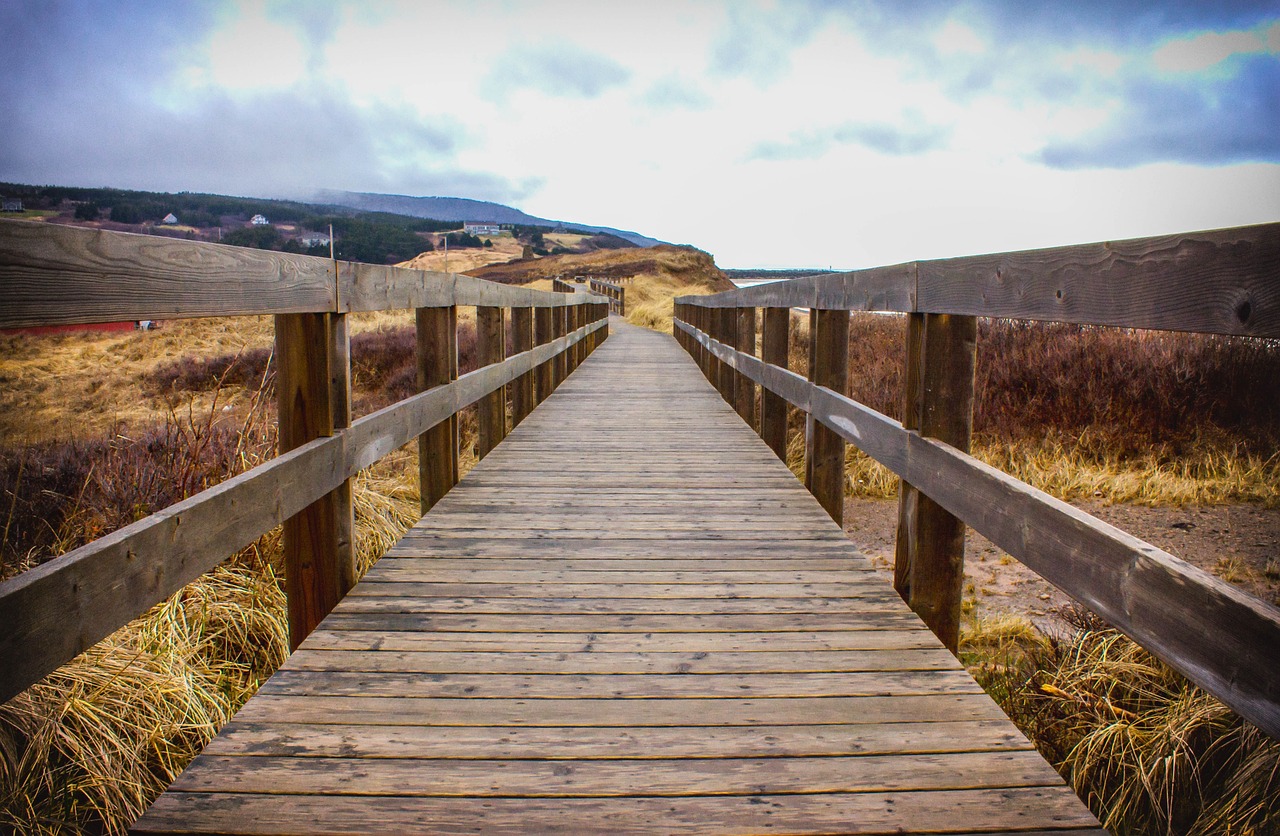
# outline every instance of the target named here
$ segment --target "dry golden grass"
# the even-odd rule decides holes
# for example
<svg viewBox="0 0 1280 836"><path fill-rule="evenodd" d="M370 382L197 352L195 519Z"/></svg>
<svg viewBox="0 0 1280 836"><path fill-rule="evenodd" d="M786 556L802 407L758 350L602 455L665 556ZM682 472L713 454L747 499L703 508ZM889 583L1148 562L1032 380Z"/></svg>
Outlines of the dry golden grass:
<svg viewBox="0 0 1280 836"><path fill-rule="evenodd" d="M431 252L426 252L396 266L431 271L445 271L455 273L465 273L487 265L504 263L520 258L523 252L523 245L509 234L505 233L498 236L486 236L492 241L493 247L452 249L446 253L442 248Z"/></svg>
<svg viewBox="0 0 1280 836"><path fill-rule="evenodd" d="M1107 828L1116 834L1259 834L1280 832L1280 742L1271 740L1132 642L1086 613L1077 609L1066 614L1075 631L1064 639L1049 639L1017 617L972 621L961 634L961 655L977 679L1059 770Z"/></svg>

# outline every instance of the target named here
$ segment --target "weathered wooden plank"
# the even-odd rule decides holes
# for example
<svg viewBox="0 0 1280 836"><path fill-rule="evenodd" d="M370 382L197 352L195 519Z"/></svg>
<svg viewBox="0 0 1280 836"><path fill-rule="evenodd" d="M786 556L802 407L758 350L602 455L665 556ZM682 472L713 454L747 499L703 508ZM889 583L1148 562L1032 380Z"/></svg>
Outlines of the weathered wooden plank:
<svg viewBox="0 0 1280 836"><path fill-rule="evenodd" d="M898 311L907 312L915 310L916 278L916 264L908 264L800 278L784 282L767 283L706 296L678 296L675 301L705 308L733 308L745 306L783 308L810 308L876 311Z"/></svg>
<svg viewBox="0 0 1280 836"><path fill-rule="evenodd" d="M0 309L0 329L45 325L229 315L297 313L335 309L334 267L328 259L136 234L111 232L25 221L5 221L0 224L0 294L5 300Z"/></svg>
<svg viewBox="0 0 1280 836"><path fill-rule="evenodd" d="M281 793L454 797L591 798L635 795L633 788L642 785L649 797L705 796L739 792L747 785L756 793L817 793L940 790L1060 786L1061 779L1036 751L999 751L978 753L875 755L826 758L689 758L641 761L624 759L565 762L533 760L428 760L408 758L359 759L337 758L324 761L273 756L199 756L173 784L173 792L249 792L266 785ZM358 784L350 780L353 772L360 775Z"/></svg>
<svg viewBox="0 0 1280 836"><path fill-rule="evenodd" d="M260 688L258 693L297 696L399 697L408 694L418 697L443 698L608 699L680 697L686 698L747 697L862 697L890 693L902 695L975 694L983 691L965 671L768 673L673 676L669 674L495 674L433 674L426 678L421 673L281 670Z"/></svg>
<svg viewBox="0 0 1280 836"><path fill-rule="evenodd" d="M494 307L476 307L476 348L477 362L482 366L500 363L506 357L506 345L503 308ZM476 453L478 458L484 458L506 435L506 402L505 387L485 395L478 403Z"/></svg>
<svg viewBox="0 0 1280 836"><path fill-rule="evenodd" d="M298 757L423 758L471 759L537 757L555 761L569 759L640 759L684 757L819 756L849 754L853 742L861 755L876 755L1030 750L1031 744L1006 720L914 724L726 727L688 726L647 728L641 738L624 728L554 728L365 726L242 723L237 720L225 727L203 752L209 755L290 755Z"/></svg>
<svg viewBox="0 0 1280 836"><path fill-rule="evenodd" d="M932 649L891 649L794 652L777 650L728 651L654 651L603 654L592 651L573 652L553 651L466 651L320 650L302 649L289 658L288 669L324 671L339 670L442 674L453 673L485 673L636 674L659 673L671 674L804 673L917 670L955 670L955 658L940 645Z"/></svg>
<svg viewBox="0 0 1280 836"><path fill-rule="evenodd" d="M922 436L939 440L962 452L969 452L972 432L977 325L975 317L926 314L924 320L922 367L918 375L920 382L918 427ZM910 558L909 605L954 653L958 649L964 569L965 524L942 508L925 493L917 497L906 531Z"/></svg>
<svg viewBox="0 0 1280 836"><path fill-rule="evenodd" d="M820 308L956 314L1275 338L1280 338L1280 223L922 262L754 286L709 296L678 296L676 302L707 308L744 306Z"/></svg>
<svg viewBox="0 0 1280 836"><path fill-rule="evenodd" d="M339 278L338 296L343 310L347 312L452 306L518 307L561 307L582 305L600 301L604 298L587 294L569 295L540 291L478 279L467 275L415 270L391 266L359 263L342 263Z"/></svg>
<svg viewBox="0 0 1280 836"><path fill-rule="evenodd" d="M904 479L930 494L942 507L1096 613L1270 735L1280 738L1280 681L1270 673L1280 669L1280 610L1169 554L942 443L906 431L897 422L841 395L812 385L788 370L768 365L698 335L697 339L711 351L829 426Z"/></svg>
<svg viewBox="0 0 1280 836"><path fill-rule="evenodd" d="M518 633L496 634L434 631L428 634L415 631L396 632L349 630L331 630L323 627L314 631L303 646L309 649L421 651L431 649L444 651L471 650L492 652L557 649L568 652L583 650L599 653L658 651L674 652L776 650L812 651L833 650L931 649L940 646L933 634L924 628L847 631L769 632L759 630L739 633L727 632L641 634L625 633Z"/></svg>
<svg viewBox="0 0 1280 836"><path fill-rule="evenodd" d="M960 314L1276 338L1280 336L1280 223L921 263L918 309L923 312Z"/></svg>
<svg viewBox="0 0 1280 836"><path fill-rule="evenodd" d="M284 521L282 538L291 650L297 647L349 589L354 578L353 553L348 542L346 551L339 549L339 502L331 491ZM275 318L275 357L279 368L276 385L279 420L278 452L285 453L318 438L335 435L330 364L335 336L330 314L281 314Z"/></svg>
<svg viewBox="0 0 1280 836"><path fill-rule="evenodd" d="M810 415L806 417L805 485L839 526L843 520L845 473L845 445L842 437ZM848 392L848 359L849 315L846 311L813 308L810 312L809 379L814 385L842 394Z"/></svg>
<svg viewBox="0 0 1280 836"><path fill-rule="evenodd" d="M533 372L529 372L518 378L511 387L512 428L518 425L529 415L535 405ZM517 354L533 348L533 308L518 307L511 310L511 337L513 352Z"/></svg>
<svg viewBox="0 0 1280 836"><path fill-rule="evenodd" d="M762 312L762 334L761 357L765 363L784 367L788 364L789 346L790 310L786 308L765 307ZM760 436L780 460L786 461L787 429L787 404L781 397L761 386L760 409Z"/></svg>
<svg viewBox="0 0 1280 836"><path fill-rule="evenodd" d="M164 796L134 829L138 833L200 832L204 833L397 834L409 832L518 834L532 829L590 834L706 834L711 823L721 833L782 832L803 836L832 834L900 834L906 832L948 832L1018 833L1028 836L1029 822L1100 836L1104 833L1071 792L1063 788L1032 787L995 790L711 796L680 799L662 798L586 799L488 799L481 805L470 799L323 796L299 795L282 798L268 794L226 793L176 793Z"/></svg>
<svg viewBox="0 0 1280 836"><path fill-rule="evenodd" d="M986 695L879 696L733 699L661 698L627 700L624 714L613 699L549 699L545 700L393 697L317 697L264 694L248 702L236 718L243 722L286 722L318 724L429 725L455 726L486 725L521 727L555 726L614 727L681 726L695 716L702 724L720 726L799 725L825 725L835 723L918 723L1006 719Z"/></svg>
<svg viewBox="0 0 1280 836"><path fill-rule="evenodd" d="M458 377L457 327L457 309L454 305L415 309L417 381L419 392L449 383ZM420 505L424 515L449 492L459 479L459 442L457 416L451 415L418 436Z"/></svg>

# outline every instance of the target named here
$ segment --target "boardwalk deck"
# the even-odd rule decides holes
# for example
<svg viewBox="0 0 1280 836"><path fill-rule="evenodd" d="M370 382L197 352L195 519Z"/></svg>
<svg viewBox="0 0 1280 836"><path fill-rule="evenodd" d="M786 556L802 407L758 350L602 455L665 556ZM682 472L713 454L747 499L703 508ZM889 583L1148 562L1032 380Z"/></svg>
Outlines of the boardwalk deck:
<svg viewBox="0 0 1280 836"><path fill-rule="evenodd" d="M562 832L987 833L1099 833L1097 821L852 545L814 500L710 387L671 338L616 323L611 338L444 499L377 565L135 826L138 833Z"/></svg>

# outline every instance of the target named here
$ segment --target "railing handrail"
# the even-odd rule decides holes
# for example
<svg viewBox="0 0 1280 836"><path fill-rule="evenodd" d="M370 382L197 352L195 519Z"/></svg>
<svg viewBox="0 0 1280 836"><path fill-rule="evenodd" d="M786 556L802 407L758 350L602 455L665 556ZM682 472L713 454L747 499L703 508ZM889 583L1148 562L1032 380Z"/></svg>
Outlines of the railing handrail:
<svg viewBox="0 0 1280 836"><path fill-rule="evenodd" d="M6 220L0 224L0 289L6 302L0 308L0 329L131 320L302 313L339 313L448 306L555 307L605 303L606 299L583 294L574 297L492 282L464 275L348 261L155 236L53 225L39 222Z"/></svg>
<svg viewBox="0 0 1280 836"><path fill-rule="evenodd" d="M743 386L762 386L760 431L779 455L785 455L785 410L779 435L776 406L766 418L770 397L798 407L842 441L823 466L843 470L843 441L850 442L903 479L903 492L917 491L1059 587L1273 737L1280 737L1280 610L1224 581L967 455L967 422L956 444L892 419L849 398L840 384L809 380L785 368L790 307L806 307L828 315L850 310L901 311L912 314L907 381L907 412L955 409L941 392L973 387L972 361L958 364L959 380L947 380L945 365L966 349L958 342L928 356L919 343L929 315L938 314L940 333L973 315L1194 331L1272 338L1280 336L1280 223L1204 233L920 263L762 285L704 297L686 296L676 299L675 332L725 396L751 421L751 394L744 398ZM962 564L963 542L920 544L903 545L909 515L926 513L904 500L899 525L899 570L922 550ZM847 354L847 329L826 326L826 335L811 335L811 353ZM953 588L918 609L932 627L929 609L960 606L953 565ZM756 306L765 311L763 358L754 357ZM813 468L815 432L807 434L806 475ZM837 498L823 496L815 480L809 485L829 509ZM1104 273L1106 282L1087 272L1091 264ZM937 387L923 386L922 375L932 375Z"/></svg>
<svg viewBox="0 0 1280 836"><path fill-rule="evenodd" d="M456 412L478 403L482 447L495 444L507 433L504 387L511 386L515 424L548 395L607 333L607 298L581 293L573 297L480 281L471 277L359 264L145 236L17 222L0 222L0 327L204 316L275 314L282 453L260 465L119 530L0 583L0 702L7 700L283 522L292 645L296 645L355 580L350 539L350 477L418 437L424 510L457 481ZM346 311L416 307L420 393L354 421L350 421L350 355ZM456 306L477 307L477 354L483 366L463 376L457 375ZM316 565L301 582L289 555L305 549ZM503 307L509 307L515 354L506 358ZM306 543L294 543L293 530L305 530Z"/></svg>
<svg viewBox="0 0 1280 836"><path fill-rule="evenodd" d="M1275 338L1280 338L1280 222L1217 230L907 263L756 285L711 295L676 297L676 303L701 307L774 307L964 315Z"/></svg>

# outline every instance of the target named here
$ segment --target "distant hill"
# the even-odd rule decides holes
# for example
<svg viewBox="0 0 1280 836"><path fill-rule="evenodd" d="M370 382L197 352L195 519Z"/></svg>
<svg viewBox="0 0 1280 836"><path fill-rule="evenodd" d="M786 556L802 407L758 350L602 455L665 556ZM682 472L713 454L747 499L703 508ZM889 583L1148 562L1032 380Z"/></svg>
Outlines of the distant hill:
<svg viewBox="0 0 1280 836"><path fill-rule="evenodd" d="M570 228L617 236L642 247L651 247L665 242L633 232L606 227L534 217L512 207L492 202L450 197L420 197L327 190L321 190L312 197L314 201L321 204L341 206L368 211L386 212L445 221L482 221L503 224Z"/></svg>

